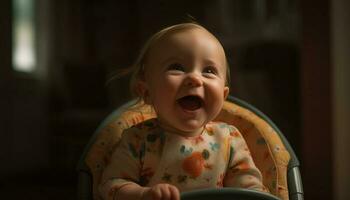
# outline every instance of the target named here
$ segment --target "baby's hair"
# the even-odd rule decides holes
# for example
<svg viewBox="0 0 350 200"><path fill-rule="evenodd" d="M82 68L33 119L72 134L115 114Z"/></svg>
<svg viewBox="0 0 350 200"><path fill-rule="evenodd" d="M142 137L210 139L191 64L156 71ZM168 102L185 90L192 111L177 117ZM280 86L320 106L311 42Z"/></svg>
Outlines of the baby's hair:
<svg viewBox="0 0 350 200"><path fill-rule="evenodd" d="M195 29L195 28L204 30L211 34L207 29L195 22L190 22L186 23L182 23L167 27L154 34L152 37L150 37L141 50L138 56L133 65L122 74L132 73L132 75L130 83L130 90L133 96L136 96L138 99L138 101L142 100L142 95L141 97L138 82L139 80L143 80L144 78L145 62L150 51L158 41L165 37L167 35L178 32L184 30L186 30ZM226 85L230 85L230 71L228 63L226 58L226 66L227 70L226 81Z"/></svg>

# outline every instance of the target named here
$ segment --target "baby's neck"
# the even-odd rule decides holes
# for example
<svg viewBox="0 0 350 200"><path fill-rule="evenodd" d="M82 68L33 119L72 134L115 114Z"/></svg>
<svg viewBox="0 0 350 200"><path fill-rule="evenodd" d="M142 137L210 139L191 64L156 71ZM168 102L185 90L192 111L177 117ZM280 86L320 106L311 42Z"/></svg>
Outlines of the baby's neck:
<svg viewBox="0 0 350 200"><path fill-rule="evenodd" d="M175 134L184 137L195 137L201 135L205 127L204 126L197 129L193 131L185 131L175 128L177 127L170 126L165 123L162 123L159 119L158 121L159 125L163 130L172 134Z"/></svg>

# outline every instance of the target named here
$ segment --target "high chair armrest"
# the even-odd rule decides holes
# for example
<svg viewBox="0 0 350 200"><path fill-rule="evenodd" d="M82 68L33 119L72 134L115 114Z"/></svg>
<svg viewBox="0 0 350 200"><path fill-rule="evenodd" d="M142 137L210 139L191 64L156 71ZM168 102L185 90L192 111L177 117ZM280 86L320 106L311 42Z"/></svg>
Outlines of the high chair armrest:
<svg viewBox="0 0 350 200"><path fill-rule="evenodd" d="M229 200L233 199L246 200L280 200L279 198L273 195L266 193L253 190L244 189L240 188L225 188L215 189L211 188L213 189L203 189L186 192L182 193L181 196L181 200L211 200L215 199L216 200Z"/></svg>
<svg viewBox="0 0 350 200"><path fill-rule="evenodd" d="M81 170L79 170L78 175L78 185L77 192L78 200L92 200L93 198L92 193L93 195L92 188L92 179L91 174L85 171Z"/></svg>
<svg viewBox="0 0 350 200"><path fill-rule="evenodd" d="M302 185L302 181L299 169L299 167L293 167L288 170L288 180L290 180L288 185L289 193L290 200L303 200L304 198L304 194Z"/></svg>

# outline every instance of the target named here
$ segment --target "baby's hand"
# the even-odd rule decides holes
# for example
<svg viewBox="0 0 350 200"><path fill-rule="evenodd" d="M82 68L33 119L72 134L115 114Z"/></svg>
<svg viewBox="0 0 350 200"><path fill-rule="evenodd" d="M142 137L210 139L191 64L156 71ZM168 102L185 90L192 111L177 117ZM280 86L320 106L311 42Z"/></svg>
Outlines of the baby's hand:
<svg viewBox="0 0 350 200"><path fill-rule="evenodd" d="M180 195L179 191L175 186L168 184L158 184L148 188L146 188L142 195L142 200L180 200Z"/></svg>

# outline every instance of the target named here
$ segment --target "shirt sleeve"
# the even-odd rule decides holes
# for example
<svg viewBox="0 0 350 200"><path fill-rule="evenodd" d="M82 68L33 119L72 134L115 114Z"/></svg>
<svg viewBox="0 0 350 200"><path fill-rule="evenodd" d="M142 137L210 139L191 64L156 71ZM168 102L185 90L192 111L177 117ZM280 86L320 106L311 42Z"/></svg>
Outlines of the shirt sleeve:
<svg viewBox="0 0 350 200"><path fill-rule="evenodd" d="M137 128L131 128L126 130L123 134L119 144L116 148L111 157L110 162L106 167L103 172L100 183L99 188L99 192L101 197L106 200L113 199L114 196L117 190L124 186L128 184L134 184L138 182L139 178L140 164L140 160L142 156L142 149L144 146L143 140L136 133Z"/></svg>
<svg viewBox="0 0 350 200"><path fill-rule="evenodd" d="M235 128L231 128L230 133L230 157L227 171L223 182L225 187L236 187L256 190L261 191L266 191L266 190L262 183L262 177L261 173L257 167L255 166L254 162L247 145L244 139L239 131Z"/></svg>

